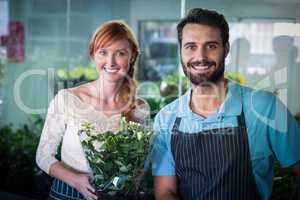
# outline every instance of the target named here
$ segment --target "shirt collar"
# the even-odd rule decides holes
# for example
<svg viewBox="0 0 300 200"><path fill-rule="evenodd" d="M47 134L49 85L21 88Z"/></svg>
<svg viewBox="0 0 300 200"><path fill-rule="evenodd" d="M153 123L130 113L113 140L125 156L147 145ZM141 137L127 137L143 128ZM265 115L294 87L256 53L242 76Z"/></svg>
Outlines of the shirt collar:
<svg viewBox="0 0 300 200"><path fill-rule="evenodd" d="M192 114L192 109L191 111L189 104L190 106L190 99L192 90L190 87L185 94L183 96L179 97L179 99L178 104L179 102L178 108L177 117L185 117L191 114Z"/></svg>
<svg viewBox="0 0 300 200"><path fill-rule="evenodd" d="M228 91L225 100L217 111L219 115L227 117L228 116L237 116L241 114L242 107L242 103L241 86L233 81L229 80L228 81ZM186 117L194 114L191 109L190 106L190 101L192 89L190 87L187 92L178 99L179 101L177 116L178 117Z"/></svg>
<svg viewBox="0 0 300 200"><path fill-rule="evenodd" d="M242 108L242 89L240 85L234 81L228 80L228 91L225 100L221 106L220 105L219 113L223 116L237 116L241 114Z"/></svg>

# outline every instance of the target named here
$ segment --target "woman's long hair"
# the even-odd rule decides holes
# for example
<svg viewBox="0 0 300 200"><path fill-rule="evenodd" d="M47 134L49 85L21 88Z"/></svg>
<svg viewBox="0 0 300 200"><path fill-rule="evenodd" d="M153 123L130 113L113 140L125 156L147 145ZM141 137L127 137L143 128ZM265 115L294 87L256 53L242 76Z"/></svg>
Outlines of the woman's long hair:
<svg viewBox="0 0 300 200"><path fill-rule="evenodd" d="M120 96L121 96L122 100L129 103L129 108L121 114L126 117L127 120L134 121L132 114L133 109L135 109L136 101L135 97L136 93L136 87L137 89L136 83L134 79L135 66L139 53L139 48L137 40L133 32L129 26L125 22L121 21L109 21L98 27L90 40L89 45L89 54L91 58L94 58L95 52L100 48L104 47L109 46L114 42L122 39L126 39L129 43L132 51L132 53L129 65L129 69L122 85Z"/></svg>

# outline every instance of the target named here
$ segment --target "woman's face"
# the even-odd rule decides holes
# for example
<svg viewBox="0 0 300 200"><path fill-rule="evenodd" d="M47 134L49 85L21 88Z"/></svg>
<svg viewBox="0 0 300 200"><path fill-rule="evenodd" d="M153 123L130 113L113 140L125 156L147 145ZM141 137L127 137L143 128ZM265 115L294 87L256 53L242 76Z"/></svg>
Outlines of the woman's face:
<svg viewBox="0 0 300 200"><path fill-rule="evenodd" d="M127 39L122 39L112 43L111 45L97 49L94 55L94 59L96 63L98 74L99 72L99 77L105 79L103 80L114 82L122 80L126 75L129 69L130 61L132 57L132 51L129 43Z"/></svg>

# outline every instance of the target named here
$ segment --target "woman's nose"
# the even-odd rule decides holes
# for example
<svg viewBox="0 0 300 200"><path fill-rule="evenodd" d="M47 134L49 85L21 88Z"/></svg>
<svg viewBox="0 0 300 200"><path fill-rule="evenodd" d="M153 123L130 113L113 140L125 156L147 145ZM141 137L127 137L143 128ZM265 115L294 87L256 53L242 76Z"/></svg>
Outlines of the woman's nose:
<svg viewBox="0 0 300 200"><path fill-rule="evenodd" d="M110 54L108 57L108 59L107 63L109 67L114 67L116 64L116 59L114 54Z"/></svg>

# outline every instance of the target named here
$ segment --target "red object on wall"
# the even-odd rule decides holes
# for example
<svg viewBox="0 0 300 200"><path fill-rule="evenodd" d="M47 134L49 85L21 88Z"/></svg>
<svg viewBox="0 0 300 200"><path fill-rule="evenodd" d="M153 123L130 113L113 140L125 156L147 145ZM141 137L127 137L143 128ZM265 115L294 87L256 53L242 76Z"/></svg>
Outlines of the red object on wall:
<svg viewBox="0 0 300 200"><path fill-rule="evenodd" d="M0 39L0 43L2 46L6 46L7 50L7 57L9 62L15 62L13 63L19 62L23 62L24 60L24 27L23 23L19 21L14 21L16 22L10 22L9 27L9 35L3 36L2 35Z"/></svg>

